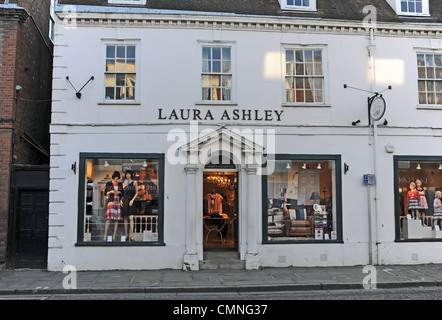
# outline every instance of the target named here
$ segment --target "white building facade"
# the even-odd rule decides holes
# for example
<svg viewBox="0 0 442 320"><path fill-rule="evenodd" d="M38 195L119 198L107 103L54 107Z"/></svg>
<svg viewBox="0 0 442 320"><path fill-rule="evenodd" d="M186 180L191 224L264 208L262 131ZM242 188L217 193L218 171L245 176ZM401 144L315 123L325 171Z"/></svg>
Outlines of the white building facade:
<svg viewBox="0 0 442 320"><path fill-rule="evenodd" d="M442 263L442 233L438 218L438 191L442 190L442 41L439 5L426 1L367 1L366 5L350 1L349 7L358 12L361 19L338 19L314 16L326 10L312 1L269 1L269 6L278 7L278 14L255 14L205 11L189 6L188 10L150 7L149 1L102 1L103 5L91 5L86 1L58 1L56 22L51 139L51 175L48 269L60 270L66 265L73 265L79 270L131 269L175 269L198 270L209 251L233 251L246 268L301 266L328 266L386 264ZM383 19L385 8L405 21ZM416 193L409 183L418 181ZM126 179L126 171L132 172L131 179Z"/></svg>

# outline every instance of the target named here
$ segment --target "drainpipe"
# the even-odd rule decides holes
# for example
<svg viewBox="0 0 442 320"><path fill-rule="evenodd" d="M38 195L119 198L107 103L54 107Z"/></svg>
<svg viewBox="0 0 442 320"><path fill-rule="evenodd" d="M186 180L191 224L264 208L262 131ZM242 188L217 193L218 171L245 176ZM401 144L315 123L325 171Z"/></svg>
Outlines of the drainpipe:
<svg viewBox="0 0 442 320"><path fill-rule="evenodd" d="M375 181L374 187L375 191L374 226L375 230L375 234L374 241L371 235L373 231L372 229L373 223L370 224L370 264L373 265L377 265L379 262L379 229L378 225L379 205L379 199L380 201L378 186L378 176L377 153L377 147L378 129L376 121L373 121L372 125L373 127L373 157ZM370 30L370 42L368 47L367 47L369 55L370 61L371 83L371 92L375 92L375 85L376 81L375 76L375 51L376 47L374 37L374 30L372 27Z"/></svg>

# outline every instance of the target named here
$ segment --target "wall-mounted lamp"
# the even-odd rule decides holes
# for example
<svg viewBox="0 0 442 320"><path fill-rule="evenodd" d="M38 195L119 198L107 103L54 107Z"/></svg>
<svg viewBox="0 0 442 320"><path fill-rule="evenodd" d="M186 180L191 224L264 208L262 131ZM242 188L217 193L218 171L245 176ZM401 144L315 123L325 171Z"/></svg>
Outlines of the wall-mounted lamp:
<svg viewBox="0 0 442 320"><path fill-rule="evenodd" d="M440 164L438 170L442 170L442 164Z"/></svg>
<svg viewBox="0 0 442 320"><path fill-rule="evenodd" d="M344 174L346 174L349 170L349 165L345 163L344 164Z"/></svg>
<svg viewBox="0 0 442 320"><path fill-rule="evenodd" d="M303 170L306 170L307 168L306 163L304 163L302 167Z"/></svg>
<svg viewBox="0 0 442 320"><path fill-rule="evenodd" d="M321 163L319 163L317 167L318 170L321 170L322 168Z"/></svg>
<svg viewBox="0 0 442 320"><path fill-rule="evenodd" d="M361 120L358 120L351 123L353 124L351 125L355 126L361 122Z"/></svg>
<svg viewBox="0 0 442 320"><path fill-rule="evenodd" d="M143 167L147 167L147 164L146 159L143 164Z"/></svg>
<svg viewBox="0 0 442 320"><path fill-rule="evenodd" d="M287 163L286 169L290 170L291 168L290 163Z"/></svg>
<svg viewBox="0 0 442 320"><path fill-rule="evenodd" d="M421 170L421 166L419 163L416 168L416 170Z"/></svg>
<svg viewBox="0 0 442 320"><path fill-rule="evenodd" d="M74 173L75 175L76 173L76 162L75 162L71 165L71 169Z"/></svg>
<svg viewBox="0 0 442 320"><path fill-rule="evenodd" d="M109 163L106 161L105 160L104 165L105 167L109 167Z"/></svg>

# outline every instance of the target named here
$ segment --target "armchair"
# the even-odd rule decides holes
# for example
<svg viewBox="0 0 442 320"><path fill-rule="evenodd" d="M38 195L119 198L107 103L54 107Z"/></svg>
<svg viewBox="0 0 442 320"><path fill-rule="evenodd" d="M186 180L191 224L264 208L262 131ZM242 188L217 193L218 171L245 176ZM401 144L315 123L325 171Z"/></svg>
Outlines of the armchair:
<svg viewBox="0 0 442 320"><path fill-rule="evenodd" d="M306 210L304 206L297 206L293 209L288 210L289 215L286 217L285 224L285 234L287 237L300 236L314 236L314 225L313 216L308 217Z"/></svg>

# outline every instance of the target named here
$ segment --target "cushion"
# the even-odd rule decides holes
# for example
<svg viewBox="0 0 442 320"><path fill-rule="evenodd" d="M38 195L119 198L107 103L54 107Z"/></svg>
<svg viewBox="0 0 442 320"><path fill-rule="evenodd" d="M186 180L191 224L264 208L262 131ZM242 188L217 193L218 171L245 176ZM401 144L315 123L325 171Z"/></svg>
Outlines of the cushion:
<svg viewBox="0 0 442 320"><path fill-rule="evenodd" d="M284 200L276 199L274 197L272 204L272 208L280 208L282 209L284 205Z"/></svg>
<svg viewBox="0 0 442 320"><path fill-rule="evenodd" d="M306 220L307 218L307 214L304 205L300 206L295 206L295 208L293 209L289 209L290 219L293 220Z"/></svg>

